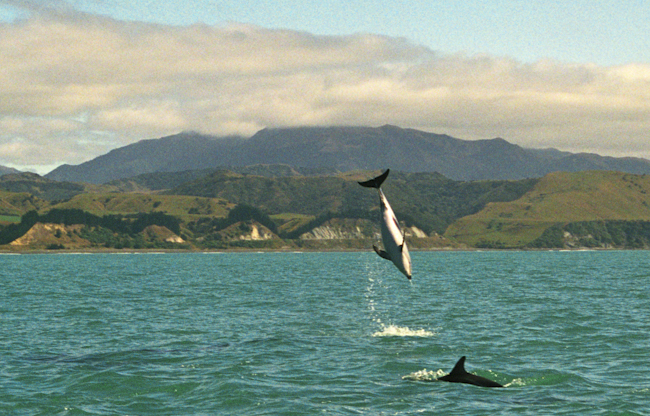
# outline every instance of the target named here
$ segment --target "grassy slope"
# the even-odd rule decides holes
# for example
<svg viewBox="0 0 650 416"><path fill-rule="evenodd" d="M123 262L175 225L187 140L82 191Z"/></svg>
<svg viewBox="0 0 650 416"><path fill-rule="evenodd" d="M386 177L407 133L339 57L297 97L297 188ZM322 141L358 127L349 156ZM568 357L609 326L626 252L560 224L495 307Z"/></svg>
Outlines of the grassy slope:
<svg viewBox="0 0 650 416"><path fill-rule="evenodd" d="M447 229L445 236L470 245L475 245L481 241L488 242L500 242L506 247L523 246L541 235L544 230L553 224L580 221L607 220L650 220L650 176L601 171L573 173L558 172L547 175L531 190L515 201L509 202L490 203L478 213L459 219Z"/></svg>
<svg viewBox="0 0 650 416"><path fill-rule="evenodd" d="M539 237L552 224L599 220L650 220L650 176L601 171L573 173L553 173L537 181L509 181L455 182L434 174L414 174L392 173L383 188L400 218L427 224L434 230L441 230L452 222L444 236L469 245L495 242L504 247L521 247ZM372 176L378 172L356 172L326 177L271 178L242 175L229 172L218 172L187 185L187 192L198 196L101 192L80 194L65 202L53 204L25 193L0 192L0 214L14 218L32 209L42 210L49 208L77 208L99 215L162 212L179 217L184 222L204 217L225 217L235 203L246 203L260 207L280 223L282 230L289 231L307 223L327 211L341 211L356 209L368 212L377 210L377 193L359 186L355 182Z"/></svg>
<svg viewBox="0 0 650 416"><path fill-rule="evenodd" d="M103 215L120 214L124 215L145 212L163 212L180 218L185 221L205 216L216 217L225 217L232 205L225 200L210 198L129 193L89 193L75 196L71 200L54 205L53 208L68 209L81 209L96 215Z"/></svg>
<svg viewBox="0 0 650 416"><path fill-rule="evenodd" d="M48 202L33 196L31 194L24 192L17 193L0 190L0 215L13 216L19 216L30 210L39 210L49 205Z"/></svg>
<svg viewBox="0 0 650 416"><path fill-rule="evenodd" d="M198 180L187 183L164 193L169 194L222 198L235 203L242 203L258 207L271 216L289 213L315 217L330 212L367 215L378 208L378 199L376 191L358 186L357 181L366 180L381 172L351 172L335 176L315 177L292 177L270 178L219 171ZM435 173L412 173L392 172L382 188L399 218L411 225L415 225L429 233L433 231L440 233L452 222L458 218L478 211L489 201L513 200L522 195L533 186L535 180L523 181L493 181L463 182L453 181Z"/></svg>

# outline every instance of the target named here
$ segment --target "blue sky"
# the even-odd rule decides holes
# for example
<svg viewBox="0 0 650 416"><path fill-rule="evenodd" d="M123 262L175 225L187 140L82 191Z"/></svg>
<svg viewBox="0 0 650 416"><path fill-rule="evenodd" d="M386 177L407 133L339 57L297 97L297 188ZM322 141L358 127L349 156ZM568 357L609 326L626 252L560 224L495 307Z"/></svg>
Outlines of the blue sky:
<svg viewBox="0 0 650 416"><path fill-rule="evenodd" d="M127 6L121 8L120 18L139 20L140 15L152 20L177 24L201 22L216 24L226 21L245 22L272 28L287 28L329 35L342 35L362 32L402 37L445 53L457 53L502 55L525 61L549 58L572 62L588 62L605 65L613 65L634 62L650 62L650 1L575 0L571 1L527 0L404 1L394 0L333 1L297 1L289 2L259 1L176 2L172 1L144 2L134 15ZM111 8L103 7L101 13L111 13Z"/></svg>
<svg viewBox="0 0 650 416"><path fill-rule="evenodd" d="M411 41L445 53L486 54L504 56L527 62L549 58L568 62L593 63L600 65L613 65L643 62L650 64L650 1L579 0L567 1L543 0L466 0L462 1L444 0L372 0L350 1L336 0L296 1L242 0L238 1L184 0L131 1L127 0L87 0L64 2L70 7L82 11L110 16L120 20L143 21L174 25L186 25L200 23L219 25L229 22L248 23L269 28L285 28L325 35L347 35L360 32L407 38ZM25 8L5 5L5 19L26 14ZM58 2L51 1L9 2L17 5L29 3L35 8L40 3L52 5Z"/></svg>
<svg viewBox="0 0 650 416"><path fill-rule="evenodd" d="M518 145L650 158L650 21L650 1L499 1L263 1L166 0L162 1L86 0L0 0L0 57L8 73L0 76L0 165L26 168L44 173L62 163L77 164L134 141L190 130L214 134L251 134L263 127L307 125L380 125L388 123L471 139L502 137Z"/></svg>

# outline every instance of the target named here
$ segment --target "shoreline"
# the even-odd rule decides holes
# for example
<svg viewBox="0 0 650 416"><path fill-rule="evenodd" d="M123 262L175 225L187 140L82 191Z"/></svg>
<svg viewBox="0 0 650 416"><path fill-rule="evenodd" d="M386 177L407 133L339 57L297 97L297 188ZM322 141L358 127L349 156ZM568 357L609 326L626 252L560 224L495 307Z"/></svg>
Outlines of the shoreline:
<svg viewBox="0 0 650 416"><path fill-rule="evenodd" d="M115 249L108 248L58 249L29 249L9 250L0 248L0 255L55 254L184 254L203 254L254 253L331 253L362 252L373 252L372 249L343 248L288 248L284 249L252 248L210 249ZM500 249L463 247L444 247L440 248L422 248L410 249L411 252L538 252L542 251L573 252L590 252L629 251L639 251L650 250L649 248L590 248L586 247L572 248L516 248Z"/></svg>

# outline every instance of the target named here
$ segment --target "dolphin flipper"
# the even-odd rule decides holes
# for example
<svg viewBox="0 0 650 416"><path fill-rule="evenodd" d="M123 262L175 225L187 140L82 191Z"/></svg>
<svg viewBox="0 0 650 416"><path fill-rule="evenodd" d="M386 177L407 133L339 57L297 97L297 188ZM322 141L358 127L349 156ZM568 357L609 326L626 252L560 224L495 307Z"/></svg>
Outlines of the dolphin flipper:
<svg viewBox="0 0 650 416"><path fill-rule="evenodd" d="M376 245L373 245L373 248L376 253L381 257L388 260L392 260L387 252L378 248Z"/></svg>
<svg viewBox="0 0 650 416"><path fill-rule="evenodd" d="M364 182L358 182L360 185L365 187L380 188L381 184L384 182L388 175L390 171L390 169L386 169L386 171L382 174L374 178Z"/></svg>

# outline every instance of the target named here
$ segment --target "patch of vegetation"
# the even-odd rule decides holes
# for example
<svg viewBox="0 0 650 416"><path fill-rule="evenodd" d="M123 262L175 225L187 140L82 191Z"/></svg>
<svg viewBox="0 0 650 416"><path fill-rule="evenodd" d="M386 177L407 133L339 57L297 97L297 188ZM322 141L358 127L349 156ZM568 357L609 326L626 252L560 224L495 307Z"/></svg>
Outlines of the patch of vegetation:
<svg viewBox="0 0 650 416"><path fill-rule="evenodd" d="M377 193L358 185L357 180L369 177L375 173L314 177L310 176L270 177L237 174L226 171L218 171L203 178L187 183L165 193L171 195L189 195L210 198L221 198L237 204L243 204L256 207L272 216L289 213L315 217L314 224L331 215L350 217L356 213L358 218L369 218L369 213L378 209ZM510 201L521 196L535 185L536 179L517 181L484 181L472 182L454 181L435 173L413 173L391 172L389 179L382 187L398 217L408 225L416 226L426 232L443 233L450 224L459 218L479 211L490 202Z"/></svg>
<svg viewBox="0 0 650 416"><path fill-rule="evenodd" d="M588 221L574 222L550 227L537 239L530 243L528 247L539 248L607 248L638 249L650 247L650 221L619 221Z"/></svg>
<svg viewBox="0 0 650 416"><path fill-rule="evenodd" d="M0 222L16 223L20 222L21 218L21 216L11 215L0 215Z"/></svg>
<svg viewBox="0 0 650 416"><path fill-rule="evenodd" d="M18 174L4 175L0 181L0 190L16 193L28 193L36 197L49 201L64 200L87 191L87 187L83 184L70 182L61 182L50 180L33 173L22 173Z"/></svg>
<svg viewBox="0 0 650 416"><path fill-rule="evenodd" d="M186 224L186 228L194 235L203 235L208 241L216 239L220 240L219 232L239 222L245 225L249 221L255 221L266 227L274 233L278 232L276 222L258 208L245 204L239 204L231 210L226 218L212 218L204 217ZM241 232L248 232L251 230L241 230Z"/></svg>
<svg viewBox="0 0 650 416"><path fill-rule="evenodd" d="M198 217L209 216L226 217L230 204L224 200L209 198L129 193L131 194L113 193L88 193L78 195L68 201L55 204L53 208L66 209L79 209L103 216L110 215L124 215L149 212L161 212L178 217L184 221L190 221Z"/></svg>
<svg viewBox="0 0 650 416"><path fill-rule="evenodd" d="M650 175L635 175L616 172L595 171L574 173L558 172L546 176L538 181L535 186L516 200L489 203L481 211L458 219L447 229L445 236L470 246L476 246L481 240L490 241L501 241L509 248L532 247L559 248L565 246L564 234L563 224L605 221L618 221L629 222L643 228L638 221L650 220ZM610 241L594 229L591 240L571 241L577 246L600 246L608 244L630 247L636 244L630 241L619 244L614 240ZM582 235L582 230L576 230L577 235Z"/></svg>
<svg viewBox="0 0 650 416"><path fill-rule="evenodd" d="M38 222L45 223L52 223L68 225L81 224L94 229L106 229L115 234L122 235L125 240L131 241L148 226L155 225L166 227L176 234L180 234L180 222L178 218L160 212L152 213L142 213L129 216L114 215L101 217L78 209L54 209L40 216L36 211L31 211L24 215L19 223L9 225L0 231L0 245L7 244L21 237ZM112 247L120 248L120 241L111 241Z"/></svg>
<svg viewBox="0 0 650 416"><path fill-rule="evenodd" d="M307 176L294 168L278 167L270 170L260 166L237 172L220 170L199 178L195 173L181 174L178 180L173 179L174 173L163 174L160 184L150 175L146 179L150 185L181 184L164 194L106 192L107 188L61 185L32 174L2 181L26 192L16 193L0 190L0 244L6 244L25 234L37 222L84 225L77 233L95 246L123 248L180 247L176 244L160 242L166 237L144 230L151 226L165 227L198 247L213 248L273 247L284 244L294 247L357 247L354 241L299 241L301 235L327 223L335 228L358 219L371 228L378 225L380 217L377 191L361 187L356 183L379 173L359 171L342 174L324 173L319 176ZM650 176L607 172L553 173L543 178L515 181L455 181L435 173L405 173L393 171L382 188L401 222L419 228L428 234L437 233L454 244L483 248L649 247L646 221L650 221ZM49 188L82 192L64 201L45 201L27 192L41 192ZM250 241L238 238L261 224L281 239Z"/></svg>

